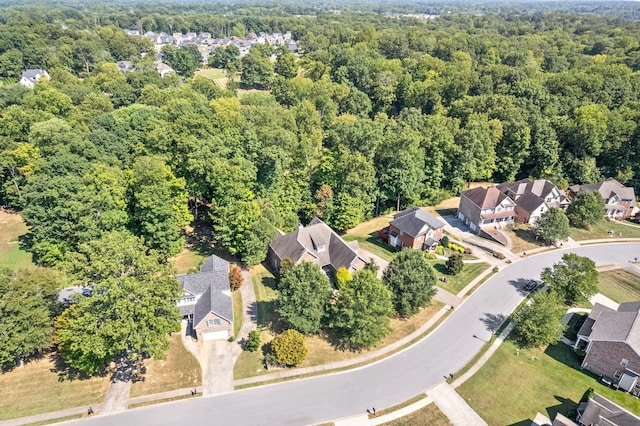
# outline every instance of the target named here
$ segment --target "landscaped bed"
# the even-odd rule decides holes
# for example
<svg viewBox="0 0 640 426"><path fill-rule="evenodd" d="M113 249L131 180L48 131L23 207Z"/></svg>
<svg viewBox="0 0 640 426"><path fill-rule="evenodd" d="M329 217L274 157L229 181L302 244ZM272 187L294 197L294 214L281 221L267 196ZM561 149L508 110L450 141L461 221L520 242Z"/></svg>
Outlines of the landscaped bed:
<svg viewBox="0 0 640 426"><path fill-rule="evenodd" d="M617 269L613 270L600 272L598 278L598 288L599 292L615 301L619 303L636 301L640 300L640 276L632 273L624 269Z"/></svg>
<svg viewBox="0 0 640 426"><path fill-rule="evenodd" d="M591 373L580 369L580 358L566 345L561 343L550 346L544 350L534 349L520 350L511 339L507 339L484 366L473 376L456 390L489 425L529 424L538 411L552 419L557 412L568 414L577 408L578 403L586 390L591 387L597 392L636 413L640 413L640 400L628 394L601 385Z"/></svg>

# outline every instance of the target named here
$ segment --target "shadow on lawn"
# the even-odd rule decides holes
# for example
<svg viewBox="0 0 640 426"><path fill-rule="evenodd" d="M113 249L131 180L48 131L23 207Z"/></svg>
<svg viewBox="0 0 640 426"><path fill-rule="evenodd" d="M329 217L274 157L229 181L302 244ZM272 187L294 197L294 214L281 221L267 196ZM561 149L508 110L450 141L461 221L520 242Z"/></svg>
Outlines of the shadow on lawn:
<svg viewBox="0 0 640 426"><path fill-rule="evenodd" d="M62 355L57 352L50 353L50 358L54 364L54 368L50 369L51 373L57 373L59 382L81 380L89 380L92 376L74 368L67 364ZM113 372L104 369L93 375L103 377Z"/></svg>
<svg viewBox="0 0 640 426"><path fill-rule="evenodd" d="M531 229L527 228L521 228L517 226L513 228L514 234L519 238L527 242L528 243L533 244L540 247L544 247L545 245L543 241L537 238Z"/></svg>
<svg viewBox="0 0 640 426"><path fill-rule="evenodd" d="M553 421L557 414L560 413L566 416L571 419L574 419L576 415L576 410L578 406L578 403L573 401L573 400L556 395L554 395L555 399L560 403L546 408L546 413L547 417ZM533 423L531 419L527 419L514 423L512 423L508 426L529 426Z"/></svg>

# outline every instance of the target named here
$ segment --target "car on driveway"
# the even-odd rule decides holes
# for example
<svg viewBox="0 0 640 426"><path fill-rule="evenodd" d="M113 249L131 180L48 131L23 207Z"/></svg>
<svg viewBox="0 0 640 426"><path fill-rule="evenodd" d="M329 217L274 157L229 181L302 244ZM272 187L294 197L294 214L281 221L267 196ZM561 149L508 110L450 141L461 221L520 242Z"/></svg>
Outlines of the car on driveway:
<svg viewBox="0 0 640 426"><path fill-rule="evenodd" d="M534 280L530 280L525 284L524 289L527 291L532 291L536 289L540 284L538 281Z"/></svg>

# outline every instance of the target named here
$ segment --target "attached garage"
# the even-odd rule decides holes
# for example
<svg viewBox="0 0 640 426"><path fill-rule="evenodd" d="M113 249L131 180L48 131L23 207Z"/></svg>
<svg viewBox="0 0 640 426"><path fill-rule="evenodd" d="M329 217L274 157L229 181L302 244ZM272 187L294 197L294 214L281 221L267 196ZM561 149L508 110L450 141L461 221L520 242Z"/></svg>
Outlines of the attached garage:
<svg viewBox="0 0 640 426"><path fill-rule="evenodd" d="M219 340L223 339L225 340L229 338L229 330L221 330L219 331L215 331L202 333L202 338L204 341L213 340Z"/></svg>

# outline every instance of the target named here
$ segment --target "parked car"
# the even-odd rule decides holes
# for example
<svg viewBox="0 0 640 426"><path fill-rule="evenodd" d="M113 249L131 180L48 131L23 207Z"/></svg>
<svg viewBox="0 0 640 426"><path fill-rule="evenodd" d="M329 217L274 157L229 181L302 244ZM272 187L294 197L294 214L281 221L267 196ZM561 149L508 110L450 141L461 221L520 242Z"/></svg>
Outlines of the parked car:
<svg viewBox="0 0 640 426"><path fill-rule="evenodd" d="M524 289L527 291L532 291L538 287L540 283L538 281L534 280L530 280L525 284Z"/></svg>

